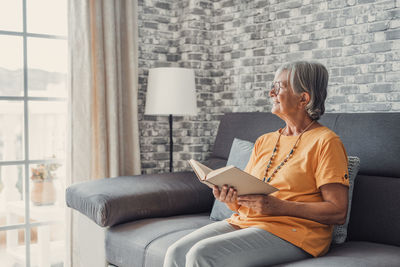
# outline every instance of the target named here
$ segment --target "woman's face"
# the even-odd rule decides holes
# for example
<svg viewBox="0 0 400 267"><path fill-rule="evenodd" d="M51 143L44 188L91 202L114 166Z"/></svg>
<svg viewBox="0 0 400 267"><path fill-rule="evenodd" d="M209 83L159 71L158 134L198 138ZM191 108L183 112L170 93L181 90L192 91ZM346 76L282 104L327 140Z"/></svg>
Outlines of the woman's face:
<svg viewBox="0 0 400 267"><path fill-rule="evenodd" d="M273 106L270 112L282 118L294 116L299 110L299 105L301 96L294 93L293 89L288 85L287 75L287 71L282 71L281 73L277 73L274 79L274 83L278 83L279 81L280 87L278 94L274 90L270 90L269 95L271 98Z"/></svg>

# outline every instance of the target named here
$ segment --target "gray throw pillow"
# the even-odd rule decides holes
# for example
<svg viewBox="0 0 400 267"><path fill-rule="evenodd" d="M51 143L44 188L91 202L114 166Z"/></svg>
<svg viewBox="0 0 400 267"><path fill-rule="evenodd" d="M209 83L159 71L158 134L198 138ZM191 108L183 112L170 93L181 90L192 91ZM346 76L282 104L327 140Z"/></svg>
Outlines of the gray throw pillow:
<svg viewBox="0 0 400 267"><path fill-rule="evenodd" d="M348 159L349 184L348 200L348 210L345 224L341 225L335 225L334 228L332 238L332 244L340 244L345 242L347 235L347 230L349 219L351 206L354 183L356 177L360 166L360 160L358 157L354 156L349 156Z"/></svg>
<svg viewBox="0 0 400 267"><path fill-rule="evenodd" d="M243 170L244 170L250 158L254 145L254 143L236 138L234 138L228 158L227 166L232 165ZM226 204L216 199L213 206L210 216L210 220L218 221L223 220L230 217L234 212L227 207Z"/></svg>

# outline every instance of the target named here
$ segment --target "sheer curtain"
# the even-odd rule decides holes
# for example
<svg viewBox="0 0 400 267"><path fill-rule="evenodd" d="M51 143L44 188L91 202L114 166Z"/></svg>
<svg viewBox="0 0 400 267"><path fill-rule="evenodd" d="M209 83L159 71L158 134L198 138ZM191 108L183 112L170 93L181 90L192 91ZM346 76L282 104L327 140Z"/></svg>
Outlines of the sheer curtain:
<svg viewBox="0 0 400 267"><path fill-rule="evenodd" d="M69 0L69 50L70 54L69 75L70 101L69 164L69 179L68 184L100 178L140 174L140 156L137 105L138 84L137 5L137 0ZM81 254L79 248L88 240L82 240L82 231L86 231L80 224L76 214L68 210L68 241L67 266L83 266L80 260Z"/></svg>

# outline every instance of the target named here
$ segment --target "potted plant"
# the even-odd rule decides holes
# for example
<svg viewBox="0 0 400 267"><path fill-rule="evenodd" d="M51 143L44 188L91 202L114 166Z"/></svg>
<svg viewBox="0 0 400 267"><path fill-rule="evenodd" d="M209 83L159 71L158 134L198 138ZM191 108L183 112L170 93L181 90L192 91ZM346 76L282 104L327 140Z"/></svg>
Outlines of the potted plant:
<svg viewBox="0 0 400 267"><path fill-rule="evenodd" d="M56 193L56 189L54 185L53 181L56 177L55 171L62 165L58 163L45 163L43 164L37 164L35 169L34 167L31 168L32 174L31 179L33 183L31 194L31 200L34 205L50 205L55 203L57 195Z"/></svg>

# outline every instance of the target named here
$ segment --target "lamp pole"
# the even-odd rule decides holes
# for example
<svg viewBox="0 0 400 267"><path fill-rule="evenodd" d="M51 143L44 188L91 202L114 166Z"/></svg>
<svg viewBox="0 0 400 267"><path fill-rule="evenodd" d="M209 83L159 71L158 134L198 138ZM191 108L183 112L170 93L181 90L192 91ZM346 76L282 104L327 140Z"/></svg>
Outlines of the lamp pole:
<svg viewBox="0 0 400 267"><path fill-rule="evenodd" d="M173 129L173 117L171 113L169 116L169 120L170 136L170 172L172 172L173 166L173 131L172 133Z"/></svg>

